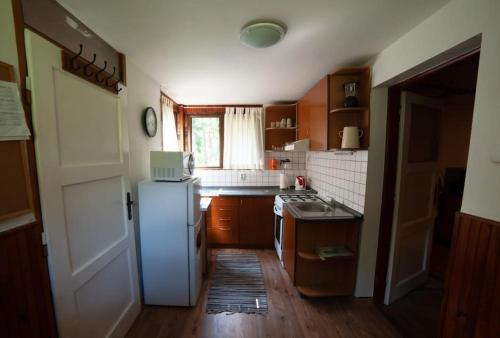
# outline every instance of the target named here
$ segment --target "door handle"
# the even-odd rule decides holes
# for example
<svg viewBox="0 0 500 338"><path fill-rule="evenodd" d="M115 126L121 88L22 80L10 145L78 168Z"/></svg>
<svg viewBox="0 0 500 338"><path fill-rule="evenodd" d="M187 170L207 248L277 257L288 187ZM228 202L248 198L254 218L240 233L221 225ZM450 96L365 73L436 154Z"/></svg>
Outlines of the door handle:
<svg viewBox="0 0 500 338"><path fill-rule="evenodd" d="M134 203L134 202L131 198L131 193L129 192L127 192L127 203L126 201L127 208L128 220L132 220L132 206Z"/></svg>

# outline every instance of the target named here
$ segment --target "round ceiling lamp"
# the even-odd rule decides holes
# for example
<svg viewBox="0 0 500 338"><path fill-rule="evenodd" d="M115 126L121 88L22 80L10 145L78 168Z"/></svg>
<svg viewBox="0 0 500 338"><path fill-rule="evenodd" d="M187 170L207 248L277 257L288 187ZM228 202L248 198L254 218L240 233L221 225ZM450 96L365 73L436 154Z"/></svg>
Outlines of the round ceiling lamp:
<svg viewBox="0 0 500 338"><path fill-rule="evenodd" d="M286 32L285 27L281 25L276 23L266 22L259 22L257 23L253 23L243 27L240 33L240 39L241 43L247 46L257 48L264 48L269 47L277 43L282 40Z"/></svg>

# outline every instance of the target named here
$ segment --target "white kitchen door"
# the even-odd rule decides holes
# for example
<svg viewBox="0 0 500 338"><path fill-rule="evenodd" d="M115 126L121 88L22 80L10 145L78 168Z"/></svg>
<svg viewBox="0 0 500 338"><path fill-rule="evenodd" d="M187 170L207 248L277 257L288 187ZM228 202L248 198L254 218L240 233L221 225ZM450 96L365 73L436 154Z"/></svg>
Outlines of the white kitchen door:
<svg viewBox="0 0 500 338"><path fill-rule="evenodd" d="M61 337L74 338L123 337L140 311L140 303L133 223L127 218L126 193L130 191L128 179L129 162L128 155L124 150L121 102L120 97L63 70L61 63L61 49L33 32L25 31L29 74L31 79L33 118L35 135L37 164L44 228L48 239L49 267L59 333Z"/></svg>
<svg viewBox="0 0 500 338"><path fill-rule="evenodd" d="M398 170L396 182L395 202L388 279L384 303L389 304L426 282L428 277L429 261L432 245L433 226L436 213L437 158L438 154L439 128L441 109L438 101L408 92L402 92L401 101L400 124L400 138L398 152Z"/></svg>

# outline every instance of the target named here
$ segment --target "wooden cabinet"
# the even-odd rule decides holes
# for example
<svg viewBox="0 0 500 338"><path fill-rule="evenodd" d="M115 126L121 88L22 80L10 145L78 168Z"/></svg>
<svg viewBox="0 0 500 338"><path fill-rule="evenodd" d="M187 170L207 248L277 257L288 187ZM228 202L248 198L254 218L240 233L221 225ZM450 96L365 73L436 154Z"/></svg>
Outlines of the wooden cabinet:
<svg viewBox="0 0 500 338"><path fill-rule="evenodd" d="M371 85L370 78L370 68L344 68L324 77L299 100L297 105L298 123L297 139L310 139L310 150L322 150L339 149L341 145L341 138L339 133L346 126L357 126L363 130L363 135L360 140L360 149L367 149L369 144L370 94ZM344 83L354 81L359 84L359 90L357 95L358 101L358 107L344 108L345 95L344 90Z"/></svg>
<svg viewBox="0 0 500 338"><path fill-rule="evenodd" d="M266 107L265 112L265 150L274 150L275 147L282 147L287 143L296 141L297 137L297 104L290 104L288 105L274 105ZM287 120L289 117L292 121L292 127L280 128L282 127L271 127L271 122L279 122L283 119Z"/></svg>
<svg viewBox="0 0 500 338"><path fill-rule="evenodd" d="M310 221L295 220L291 214L285 209L284 218L283 260L285 269L300 293L306 296L314 297L348 295L352 295L354 288L357 264L360 220L344 220ZM322 260L317 253L319 247L335 246L347 250L341 255Z"/></svg>
<svg viewBox="0 0 500 338"><path fill-rule="evenodd" d="M329 99L328 130L328 149L340 149L342 140L339 134L345 126L356 126L362 129L363 134L360 140L360 149L367 149L369 144L370 103L370 93L371 89L370 70L367 66L363 68L344 68L337 71L329 76L329 87L328 91ZM344 84L348 82L357 82L359 87L357 95L358 102L358 106L348 108L344 107L345 93Z"/></svg>
<svg viewBox="0 0 500 338"><path fill-rule="evenodd" d="M329 76L325 76L298 101L298 139L310 139L310 150L327 150L328 130L328 117L329 99L328 95L329 83Z"/></svg>
<svg viewBox="0 0 500 338"><path fill-rule="evenodd" d="M239 240L239 220L240 198L234 197L214 197L212 199L211 206L207 213L207 240L209 244L221 244L226 245L237 244Z"/></svg>
<svg viewBox="0 0 500 338"><path fill-rule="evenodd" d="M241 199L242 202L240 210L240 239L239 243L244 246L261 247L266 248L273 247L274 239L273 235L274 225L274 213L273 209L274 203L274 197L246 197Z"/></svg>
<svg viewBox="0 0 500 338"><path fill-rule="evenodd" d="M452 245L448 265L440 325L440 337L444 338L461 337L498 337L500 332L500 223L462 213L458 213L456 219Z"/></svg>
<svg viewBox="0 0 500 338"><path fill-rule="evenodd" d="M232 247L273 248L274 213L273 209L274 201L274 197L268 196L262 197L213 197L210 209L207 214L207 241L209 246Z"/></svg>

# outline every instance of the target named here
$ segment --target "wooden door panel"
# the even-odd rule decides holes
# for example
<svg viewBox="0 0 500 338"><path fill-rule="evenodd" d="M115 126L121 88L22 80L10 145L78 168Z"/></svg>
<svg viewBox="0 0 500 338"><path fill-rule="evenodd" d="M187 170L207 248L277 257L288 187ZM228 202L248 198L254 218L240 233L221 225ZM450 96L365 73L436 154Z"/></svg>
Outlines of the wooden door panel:
<svg viewBox="0 0 500 338"><path fill-rule="evenodd" d="M29 141L1 141L0 146L0 156L2 163L0 170L0 301L0 337L34 338L39 337L56 337L54 313L51 298L47 262L42 246L41 240L42 226L39 220L35 220L34 201L36 190L31 174L35 172L31 164L35 162L33 152L33 143ZM0 61L0 80L15 82L14 67ZM12 223L6 227L3 226L15 218L16 227L12 227ZM29 224L22 224L28 220L35 221ZM25 214L31 214L31 217L19 217ZM26 112L29 113L29 107L25 106Z"/></svg>
<svg viewBox="0 0 500 338"><path fill-rule="evenodd" d="M27 147L27 141L0 141L0 157L2 160L2 165L0 169L0 204L0 221L10 219L17 216L32 212L33 210L33 193L31 185ZM15 82L14 67L0 61L0 80L11 82Z"/></svg>
<svg viewBox="0 0 500 338"><path fill-rule="evenodd" d="M295 258L296 242L296 225L294 217L288 212L285 207L283 213L284 221L282 254L284 267L292 281L295 286L295 264L296 256Z"/></svg>
<svg viewBox="0 0 500 338"><path fill-rule="evenodd" d="M274 230L274 197L243 197L242 202L240 216L240 234L239 243L243 246L269 248L273 248L274 238L273 232Z"/></svg>
<svg viewBox="0 0 500 338"><path fill-rule="evenodd" d="M442 308L440 327L440 338L464 337L468 338L497 337L500 330L500 273L500 223L462 213L458 213L456 219L452 245L446 278L445 291Z"/></svg>

